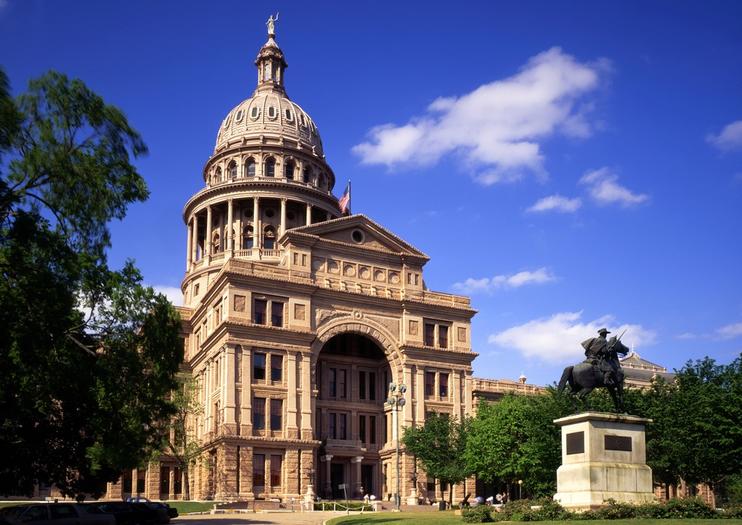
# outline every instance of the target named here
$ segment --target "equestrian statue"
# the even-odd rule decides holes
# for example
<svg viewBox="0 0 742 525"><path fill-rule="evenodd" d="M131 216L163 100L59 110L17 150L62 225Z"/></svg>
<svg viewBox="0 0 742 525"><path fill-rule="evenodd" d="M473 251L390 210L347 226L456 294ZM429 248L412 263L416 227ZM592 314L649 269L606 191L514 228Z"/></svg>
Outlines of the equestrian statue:
<svg viewBox="0 0 742 525"><path fill-rule="evenodd" d="M566 367L558 384L558 391L562 393L568 383L570 387L569 393L575 395L577 399L587 403L587 397L594 389L603 387L607 388L615 407L618 412L624 412L623 390L624 375L622 371L618 356L625 356L630 350L620 341L625 332L618 337L614 336L609 339L605 338L610 332L605 328L601 328L598 332L598 337L591 338L582 342L586 357L584 361L576 365Z"/></svg>

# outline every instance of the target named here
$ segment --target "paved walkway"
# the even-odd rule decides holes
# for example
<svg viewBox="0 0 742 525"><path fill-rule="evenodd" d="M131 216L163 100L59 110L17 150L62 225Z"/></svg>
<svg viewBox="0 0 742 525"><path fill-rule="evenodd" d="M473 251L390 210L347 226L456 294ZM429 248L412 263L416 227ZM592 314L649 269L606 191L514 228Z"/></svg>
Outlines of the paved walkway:
<svg viewBox="0 0 742 525"><path fill-rule="evenodd" d="M271 512L259 513L245 513L181 516L171 521L172 524L195 525L307 525L321 525L326 520L331 518L345 515L345 513L321 512Z"/></svg>

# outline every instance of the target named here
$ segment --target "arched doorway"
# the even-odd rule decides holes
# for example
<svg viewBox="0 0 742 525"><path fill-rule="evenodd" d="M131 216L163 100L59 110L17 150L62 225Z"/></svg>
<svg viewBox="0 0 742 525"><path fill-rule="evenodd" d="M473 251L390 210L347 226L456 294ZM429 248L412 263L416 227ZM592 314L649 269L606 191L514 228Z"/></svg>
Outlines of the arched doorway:
<svg viewBox="0 0 742 525"><path fill-rule="evenodd" d="M365 494L373 494L379 497L382 492L382 476L379 453L388 439L387 411L385 405L387 386L392 377L390 365L383 350L374 340L356 333L341 333L328 340L322 348L317 358L315 376L318 393L315 415L315 438L321 440L323 444L319 452L318 473L318 488L324 497L337 499L361 497Z"/></svg>

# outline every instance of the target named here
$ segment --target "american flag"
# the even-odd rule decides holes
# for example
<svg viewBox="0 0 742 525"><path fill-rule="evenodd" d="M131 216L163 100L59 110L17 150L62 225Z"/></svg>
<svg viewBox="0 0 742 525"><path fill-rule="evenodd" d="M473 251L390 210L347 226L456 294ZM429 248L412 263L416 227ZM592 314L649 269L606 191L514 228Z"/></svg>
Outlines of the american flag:
<svg viewBox="0 0 742 525"><path fill-rule="evenodd" d="M351 184L349 180L346 187L346 188L342 196L338 202L340 210L342 214L350 214L351 189Z"/></svg>

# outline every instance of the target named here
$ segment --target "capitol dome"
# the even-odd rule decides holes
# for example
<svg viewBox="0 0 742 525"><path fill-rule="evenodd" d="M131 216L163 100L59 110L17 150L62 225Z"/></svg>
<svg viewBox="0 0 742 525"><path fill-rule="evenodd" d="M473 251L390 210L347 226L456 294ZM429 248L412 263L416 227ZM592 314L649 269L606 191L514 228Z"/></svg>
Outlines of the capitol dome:
<svg viewBox="0 0 742 525"><path fill-rule="evenodd" d="M323 157L322 144L317 127L309 115L297 104L291 101L286 94L284 86L284 72L287 66L283 53L274 39L274 35L270 35L268 41L261 47L255 62L258 69L258 84L253 96L243 101L230 111L221 124L217 136L215 152L234 144L243 143L247 140L270 136L281 138L296 143L287 145L306 150L315 156Z"/></svg>

